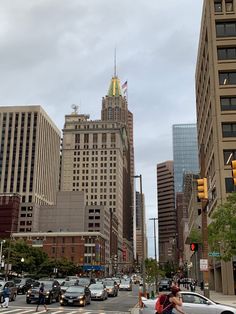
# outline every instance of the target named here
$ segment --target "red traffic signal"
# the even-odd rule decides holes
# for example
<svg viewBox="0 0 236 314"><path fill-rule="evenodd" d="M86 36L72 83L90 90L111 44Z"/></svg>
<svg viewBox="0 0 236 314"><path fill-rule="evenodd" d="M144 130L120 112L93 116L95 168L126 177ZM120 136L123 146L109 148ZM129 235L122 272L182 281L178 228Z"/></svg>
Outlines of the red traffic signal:
<svg viewBox="0 0 236 314"><path fill-rule="evenodd" d="M190 246L190 250L195 252L198 251L198 244L196 243L191 243Z"/></svg>

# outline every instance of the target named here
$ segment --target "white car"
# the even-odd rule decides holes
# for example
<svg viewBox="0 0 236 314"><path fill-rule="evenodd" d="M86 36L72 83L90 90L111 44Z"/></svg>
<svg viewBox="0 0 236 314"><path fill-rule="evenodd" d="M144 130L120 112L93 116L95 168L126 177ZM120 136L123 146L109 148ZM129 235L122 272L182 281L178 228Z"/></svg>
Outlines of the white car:
<svg viewBox="0 0 236 314"><path fill-rule="evenodd" d="M182 308L183 312L187 314L227 314L236 314L236 308L217 303L205 297L200 294L194 292L184 291L180 291L179 293L181 294L183 303ZM151 314L155 313L155 308L156 300L158 299L153 299L153 300L142 297L143 308L140 312L144 314ZM173 313L177 314L180 313L174 310L173 310Z"/></svg>
<svg viewBox="0 0 236 314"><path fill-rule="evenodd" d="M130 279L121 279L119 287L119 290L123 290L132 291L132 283Z"/></svg>

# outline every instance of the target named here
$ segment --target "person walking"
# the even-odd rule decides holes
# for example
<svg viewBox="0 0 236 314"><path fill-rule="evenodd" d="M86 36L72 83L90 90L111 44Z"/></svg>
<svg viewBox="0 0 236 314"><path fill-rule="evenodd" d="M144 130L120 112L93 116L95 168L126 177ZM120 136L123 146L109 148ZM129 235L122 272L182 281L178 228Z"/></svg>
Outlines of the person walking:
<svg viewBox="0 0 236 314"><path fill-rule="evenodd" d="M10 291L8 286L5 286L3 290L3 295L4 301L1 305L1 307L8 308L10 295Z"/></svg>
<svg viewBox="0 0 236 314"><path fill-rule="evenodd" d="M38 303L36 308L36 312L38 311L39 305L43 305L45 309L45 311L49 311L45 303L45 294L44 283L41 283L39 289L39 296Z"/></svg>

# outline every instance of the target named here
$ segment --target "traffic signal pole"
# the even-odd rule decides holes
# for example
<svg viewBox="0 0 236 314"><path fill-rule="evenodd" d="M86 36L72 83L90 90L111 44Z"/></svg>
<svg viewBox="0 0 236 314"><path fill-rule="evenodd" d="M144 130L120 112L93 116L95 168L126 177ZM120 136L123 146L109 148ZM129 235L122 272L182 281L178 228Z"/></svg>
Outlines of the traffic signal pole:
<svg viewBox="0 0 236 314"><path fill-rule="evenodd" d="M202 239L203 243L202 248L202 258L207 261L208 265L207 270L203 271L204 291L204 296L209 298L210 296L209 283L209 273L208 252L208 226L207 219L208 215L207 214L208 198L208 191L205 191L207 194L206 193L207 198L202 198L201 201L202 209L201 213L202 219ZM204 178L205 176L205 159L204 146L202 143L200 150L200 159L201 173L201 177ZM205 188L207 189L207 185Z"/></svg>

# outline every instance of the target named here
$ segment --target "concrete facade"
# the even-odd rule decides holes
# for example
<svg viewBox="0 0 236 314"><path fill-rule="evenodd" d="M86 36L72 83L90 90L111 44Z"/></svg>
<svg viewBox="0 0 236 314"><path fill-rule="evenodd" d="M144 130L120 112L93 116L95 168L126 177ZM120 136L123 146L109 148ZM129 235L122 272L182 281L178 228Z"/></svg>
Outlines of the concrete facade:
<svg viewBox="0 0 236 314"><path fill-rule="evenodd" d="M176 223L175 200L174 184L173 161L167 161L157 165L157 185L158 207L158 213L159 247L159 263L165 263L170 261L177 264L176 245L176 232L177 234Z"/></svg>
<svg viewBox="0 0 236 314"><path fill-rule="evenodd" d="M56 205L52 206L41 206L40 210L39 221L39 227L38 231L43 232L53 232L68 231L73 232L77 231L81 232L85 231L85 206L84 193L80 191L61 191L57 193Z"/></svg>
<svg viewBox="0 0 236 314"><path fill-rule="evenodd" d="M22 106L0 107L0 145L1 149L0 164L0 193L17 193L22 196L22 200L19 219L18 231L25 232L31 232L38 229L38 221L37 216L40 205L46 204L51 205L56 202L56 193L58 189L59 183L60 147L60 132L41 106L35 106Z"/></svg>
<svg viewBox="0 0 236 314"><path fill-rule="evenodd" d="M222 203L226 199L227 193L234 191L231 173L231 161L236 158L236 135L235 131L236 125L236 108L235 103L236 99L235 92L236 82L235 78L236 74L236 30L236 5L235 1L228 1L224 0L220 1L205 0L203 7L196 71L196 93L197 119L199 150L199 159L205 161L201 165L201 176L207 177L211 197L208 207L208 215L211 216L217 205ZM211 288L217 291L221 291L225 294L235 294L236 288L234 277L236 276L233 272L233 261L229 263L220 262L213 260L210 267Z"/></svg>

